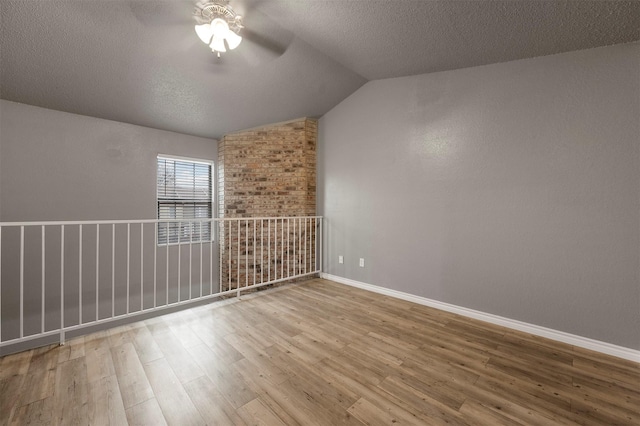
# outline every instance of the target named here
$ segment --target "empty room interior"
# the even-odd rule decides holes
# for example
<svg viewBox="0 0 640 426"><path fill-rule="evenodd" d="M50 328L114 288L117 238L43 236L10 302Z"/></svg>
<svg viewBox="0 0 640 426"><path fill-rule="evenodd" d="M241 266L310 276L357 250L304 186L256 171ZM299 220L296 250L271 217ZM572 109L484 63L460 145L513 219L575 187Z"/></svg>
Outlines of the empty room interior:
<svg viewBox="0 0 640 426"><path fill-rule="evenodd" d="M0 425L463 425L640 425L640 1L489 0L1 0L0 17Z"/></svg>

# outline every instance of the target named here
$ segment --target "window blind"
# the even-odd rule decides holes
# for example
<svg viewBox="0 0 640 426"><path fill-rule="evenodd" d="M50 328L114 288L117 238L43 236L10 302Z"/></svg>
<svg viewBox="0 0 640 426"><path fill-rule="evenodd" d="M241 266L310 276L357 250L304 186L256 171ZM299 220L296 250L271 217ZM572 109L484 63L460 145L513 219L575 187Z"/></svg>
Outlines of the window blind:
<svg viewBox="0 0 640 426"><path fill-rule="evenodd" d="M212 218L212 165L206 162L194 161L158 156L157 161L157 199L158 219L184 219L185 222L158 223L158 244L165 244L207 241L211 241L211 223L190 222L189 219L199 219Z"/></svg>

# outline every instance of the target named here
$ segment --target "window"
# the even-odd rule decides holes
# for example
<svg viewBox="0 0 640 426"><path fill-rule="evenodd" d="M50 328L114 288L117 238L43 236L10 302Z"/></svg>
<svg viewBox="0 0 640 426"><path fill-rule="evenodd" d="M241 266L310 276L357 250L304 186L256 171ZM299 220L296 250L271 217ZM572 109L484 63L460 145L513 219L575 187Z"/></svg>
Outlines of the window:
<svg viewBox="0 0 640 426"><path fill-rule="evenodd" d="M184 219L186 222L170 222L158 224L158 244L169 244L208 241L212 239L211 222L190 222L189 219L197 219L212 218L213 207L212 198L212 163L204 160L198 160L164 156L157 156L157 205L158 219Z"/></svg>

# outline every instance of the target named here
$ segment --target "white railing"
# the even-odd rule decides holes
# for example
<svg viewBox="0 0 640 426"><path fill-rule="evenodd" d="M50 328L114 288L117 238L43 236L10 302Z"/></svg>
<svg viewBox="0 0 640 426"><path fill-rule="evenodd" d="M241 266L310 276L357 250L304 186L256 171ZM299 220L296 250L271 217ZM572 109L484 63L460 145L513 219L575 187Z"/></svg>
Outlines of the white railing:
<svg viewBox="0 0 640 426"><path fill-rule="evenodd" d="M0 348L55 335L64 343L66 333L95 325L232 294L239 296L244 291L266 285L319 273L322 262L322 218L318 216L301 217L210 219L179 220L0 222Z"/></svg>

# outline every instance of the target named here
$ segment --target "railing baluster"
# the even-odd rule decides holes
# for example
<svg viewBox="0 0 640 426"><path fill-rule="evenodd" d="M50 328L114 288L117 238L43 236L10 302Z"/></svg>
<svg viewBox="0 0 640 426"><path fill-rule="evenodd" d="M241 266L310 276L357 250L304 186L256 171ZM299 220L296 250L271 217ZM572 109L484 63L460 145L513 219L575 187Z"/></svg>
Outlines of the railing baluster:
<svg viewBox="0 0 640 426"><path fill-rule="evenodd" d="M290 255L290 218L287 218L287 277L291 276Z"/></svg>
<svg viewBox="0 0 640 426"><path fill-rule="evenodd" d="M83 305L82 296L83 289L82 286L82 240L83 228L82 224L79 225L78 242L78 248L79 246L78 255L78 289L79 299L78 324L82 324L82 303Z"/></svg>
<svg viewBox="0 0 640 426"><path fill-rule="evenodd" d="M302 258L303 252L303 247L301 239L302 239L303 232L301 218L295 219L297 223L296 246L297 247L296 252L296 257L295 255L297 270L297 274L303 274Z"/></svg>
<svg viewBox="0 0 640 426"><path fill-rule="evenodd" d="M246 220L245 221L245 287L248 287L249 265L248 247L249 239L249 233L248 231L249 227L248 223L248 219Z"/></svg>
<svg viewBox="0 0 640 426"><path fill-rule="evenodd" d="M228 286L227 290L231 290L231 278L232 256L231 239L232 227L232 223L233 222L229 221L229 228L227 241L226 245L228 244L229 250L228 248L229 254L229 260L227 268L228 276Z"/></svg>
<svg viewBox="0 0 640 426"><path fill-rule="evenodd" d="M203 273L203 241L202 226L203 222L201 220L199 223L200 227L199 231L200 241L200 263L199 261L200 267L200 292L199 297L202 297L203 279L202 275Z"/></svg>
<svg viewBox="0 0 640 426"><path fill-rule="evenodd" d="M314 220L313 218L309 218L308 229L309 234L308 235L309 254L308 257L308 268L309 272L315 271L314 270L313 265L313 261L312 261L314 253L313 245L315 241L315 234L313 230L313 226Z"/></svg>
<svg viewBox="0 0 640 426"><path fill-rule="evenodd" d="M220 288L219 292L222 293L222 238L220 235L220 225L216 224L216 228L218 231L218 239L216 240L218 245L218 287ZM211 242L211 294L213 294L213 239ZM212 219L211 224L213 228L213 221ZM224 235L224 228L223 226L222 231Z"/></svg>
<svg viewBox="0 0 640 426"><path fill-rule="evenodd" d="M140 252L140 311L144 311L144 223L140 223L140 247L141 245Z"/></svg>
<svg viewBox="0 0 640 426"><path fill-rule="evenodd" d="M181 302L181 259L181 242L182 226L182 222L178 222L178 277L178 289L177 302Z"/></svg>
<svg viewBox="0 0 640 426"><path fill-rule="evenodd" d="M305 265L308 266L308 271L311 272L313 271L312 264L313 248L312 244L314 240L313 225L313 217L308 219L307 237L308 253L307 260Z"/></svg>
<svg viewBox="0 0 640 426"><path fill-rule="evenodd" d="M214 240L218 243L219 257L219 285L222 286L222 251L220 245L221 238L220 233L220 227L217 221L211 220L210 225L211 226L210 230L211 234L210 243L210 290L209 294L213 294L213 260L214 244ZM214 226L214 222L216 226L215 228L218 235L217 239L213 239Z"/></svg>
<svg viewBox="0 0 640 426"><path fill-rule="evenodd" d="M157 246L158 226L158 222L154 222L154 235L153 242L154 252L153 275L153 281L154 285L153 290L153 308L156 308L157 304Z"/></svg>
<svg viewBox="0 0 640 426"><path fill-rule="evenodd" d="M20 326L20 338L24 338L24 226L20 226L20 308L19 306L20 314L20 318L19 322Z"/></svg>
<svg viewBox="0 0 640 426"><path fill-rule="evenodd" d="M166 234L167 232L165 249L166 253L166 286L165 301L165 305L169 305L169 222L167 222L166 225Z"/></svg>
<svg viewBox="0 0 640 426"><path fill-rule="evenodd" d="M192 300L192 262L193 240L193 222L190 222L189 225L189 283L188 300Z"/></svg>
<svg viewBox="0 0 640 426"><path fill-rule="evenodd" d="M241 221L239 220L237 221L238 229L238 237L237 246L238 244L237 251L237 274L236 281L237 279L237 284L236 288L238 291L237 295L239 296L240 274L240 229Z"/></svg>
<svg viewBox="0 0 640 426"><path fill-rule="evenodd" d="M111 288L111 317L113 318L115 315L115 222L112 226L112 240L111 242L112 254L111 258L112 262L112 268L111 275L112 279Z"/></svg>
<svg viewBox="0 0 640 426"><path fill-rule="evenodd" d="M261 241L260 249L261 253L260 258L261 271L260 278L260 282L263 283L264 281L263 271L264 271L263 265L264 263L264 257L263 253L264 247L264 221L265 220L261 219L261 228L260 226L261 232L261 236L260 243Z"/></svg>
<svg viewBox="0 0 640 426"><path fill-rule="evenodd" d="M314 236L313 227L314 219L309 217L308 232L309 232L308 237L309 252L308 259L308 264L309 272L312 272L314 270L312 261L314 253L313 246L314 240Z"/></svg>
<svg viewBox="0 0 640 426"><path fill-rule="evenodd" d="M270 283L271 279L271 220L267 218L268 226L268 280Z"/></svg>
<svg viewBox="0 0 640 426"><path fill-rule="evenodd" d="M129 314L130 310L130 302L129 304L130 298L130 223L127 223L127 258L126 271L127 275L126 280L126 314Z"/></svg>
<svg viewBox="0 0 640 426"><path fill-rule="evenodd" d="M319 265L316 265L316 270L322 271L323 265L323 246L322 248L323 240L323 221L321 217L319 220L320 227L319 232Z"/></svg>
<svg viewBox="0 0 640 426"><path fill-rule="evenodd" d="M2 228L0 225L0 344L2 341Z"/></svg>
<svg viewBox="0 0 640 426"><path fill-rule="evenodd" d="M253 256L253 285L257 284L256 283L256 221L254 218L253 223L253 244L252 248Z"/></svg>
<svg viewBox="0 0 640 426"><path fill-rule="evenodd" d="M60 344L64 345L65 341L64 322L64 312L65 308L64 303L64 246L65 226L61 224L61 246L60 248L61 258L60 287L61 285L60 294Z"/></svg>
<svg viewBox="0 0 640 426"><path fill-rule="evenodd" d="M314 235L313 228L314 218L310 217L308 221L308 232L307 236L308 252L307 260L308 268L309 273L313 272L313 260L312 262L314 252L313 247L314 239Z"/></svg>
<svg viewBox="0 0 640 426"><path fill-rule="evenodd" d="M281 271L280 278L281 280L284 276L284 217L281 221L281 239L280 243L281 247L281 256L280 260L281 266Z"/></svg>
<svg viewBox="0 0 640 426"><path fill-rule="evenodd" d="M96 224L96 259L95 292L95 307L96 313L95 320L98 321L99 319L99 256L100 226L99 224Z"/></svg>
<svg viewBox="0 0 640 426"><path fill-rule="evenodd" d="M45 332L45 278L45 246L45 227L43 224L41 227L41 333Z"/></svg>

